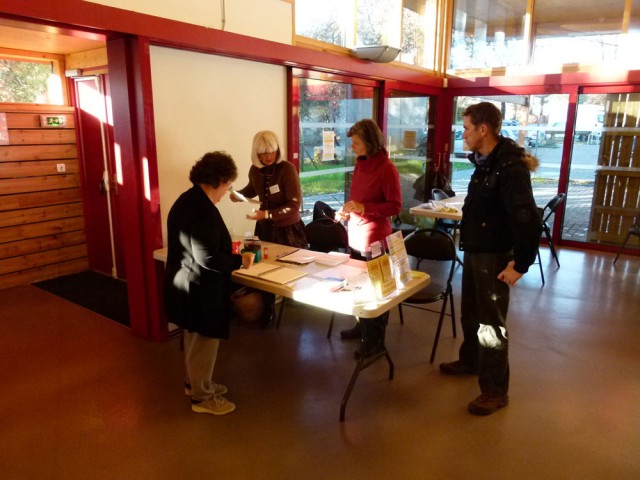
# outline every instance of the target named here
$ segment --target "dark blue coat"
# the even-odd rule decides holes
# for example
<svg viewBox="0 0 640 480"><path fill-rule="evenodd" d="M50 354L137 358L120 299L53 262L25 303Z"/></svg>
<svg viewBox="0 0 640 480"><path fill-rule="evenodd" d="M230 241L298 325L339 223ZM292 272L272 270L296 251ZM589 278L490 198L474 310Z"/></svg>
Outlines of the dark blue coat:
<svg viewBox="0 0 640 480"><path fill-rule="evenodd" d="M164 287L165 309L169 320L184 329L214 338L229 338L231 309L230 303L231 285L231 272L241 266L241 255L232 254L231 237L218 209L199 186L194 186L179 197L170 210L167 223L168 249Z"/></svg>

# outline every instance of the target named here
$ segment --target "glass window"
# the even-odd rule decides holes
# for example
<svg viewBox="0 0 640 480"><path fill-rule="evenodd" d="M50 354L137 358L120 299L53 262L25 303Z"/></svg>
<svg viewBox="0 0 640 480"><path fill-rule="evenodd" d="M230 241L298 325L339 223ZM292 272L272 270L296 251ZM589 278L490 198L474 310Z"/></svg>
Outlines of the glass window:
<svg viewBox="0 0 640 480"><path fill-rule="evenodd" d="M574 135L566 207L561 235L563 240L612 245L621 245L638 212L640 205L640 178L637 173L640 162L640 93L615 93L615 87L611 87L608 93L583 94L579 96L576 121L576 131L589 132L586 136Z"/></svg>
<svg viewBox="0 0 640 480"><path fill-rule="evenodd" d="M454 9L453 27L450 56L450 69L457 69L516 66L528 64L528 44L525 38L525 27L524 22L528 0L505 2L501 0L455 0Z"/></svg>
<svg viewBox="0 0 640 480"><path fill-rule="evenodd" d="M474 97L456 97L452 133L453 155L451 159L452 167L452 189L457 192L465 192L474 167L466 158L469 153L462 139L462 112L470 105L483 101L491 101L501 110L503 117L502 136L511 138L539 159L540 165L532 175L532 185L537 204L544 205L557 193L559 180L569 98L567 94L552 94L548 95L517 95Z"/></svg>
<svg viewBox="0 0 640 480"><path fill-rule="evenodd" d="M438 0L328 0L324 1L312 0L295 0L295 24L296 35L350 49L357 46L384 45L401 48L402 52L396 60L409 64L434 69L435 65L435 55L437 15Z"/></svg>
<svg viewBox="0 0 640 480"><path fill-rule="evenodd" d="M62 104L62 89L60 79L54 72L54 65L52 61L35 61L19 59L0 58L0 102L17 103Z"/></svg>
<svg viewBox="0 0 640 480"><path fill-rule="evenodd" d="M381 45L400 46L401 12L401 8L402 2L395 0L357 0L357 35L356 46Z"/></svg>
<svg viewBox="0 0 640 480"><path fill-rule="evenodd" d="M640 60L631 51L636 51L639 38L637 33L623 34L623 22L626 0L612 0L606 3L599 0L583 0L577 9L575 4L553 0L536 0L533 19L533 30L535 34L533 64L542 66L551 64L581 64L624 63L629 66L640 65ZM638 23L639 12L635 11L635 16L630 23L632 27Z"/></svg>
<svg viewBox="0 0 640 480"><path fill-rule="evenodd" d="M636 52L640 39L640 0L612 0L608 3L597 0L585 0L578 3L553 0L518 0L507 2L500 0L455 0L454 9L449 68L454 70L469 69L500 68L533 65L544 68L548 71L567 64L597 65L612 63L627 69L639 68L640 60Z"/></svg>
<svg viewBox="0 0 640 480"><path fill-rule="evenodd" d="M302 36L335 45L350 48L354 46L354 11L353 6L343 0L295 0L295 26L296 34Z"/></svg>
<svg viewBox="0 0 640 480"><path fill-rule="evenodd" d="M351 173L356 162L350 147L351 143L346 134L349 128L357 121L364 118L375 118L375 104L376 88L370 85L354 84L308 78L298 78L299 98L299 144L300 176L303 194L303 221L311 221L313 206L316 201L323 201L337 210L345 201L349 191Z"/></svg>
<svg viewBox="0 0 640 480"><path fill-rule="evenodd" d="M435 69L435 43L437 15L437 4L436 0L405 0L403 5L402 22L402 51L400 55L399 60L403 63L419 66L431 69Z"/></svg>
<svg viewBox="0 0 640 480"><path fill-rule="evenodd" d="M387 135L386 142L390 157L399 170L403 202L401 216L403 223L413 223L423 217L415 218L409 214L409 209L426 201L429 193L424 191L425 185L424 176L426 169L427 162L433 161L432 145L434 133L434 126L429 124L429 117L436 112L430 112L430 97L422 94L393 90L389 94L387 101Z"/></svg>

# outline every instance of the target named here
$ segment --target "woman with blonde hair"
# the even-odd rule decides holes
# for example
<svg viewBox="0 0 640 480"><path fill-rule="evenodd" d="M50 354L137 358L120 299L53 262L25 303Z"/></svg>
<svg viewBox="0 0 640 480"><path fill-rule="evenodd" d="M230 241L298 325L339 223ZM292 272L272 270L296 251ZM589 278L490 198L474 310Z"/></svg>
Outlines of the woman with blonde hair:
<svg viewBox="0 0 640 480"><path fill-rule="evenodd" d="M251 154L252 165L249 171L249 181L247 185L237 192L248 198L258 197L260 201L260 208L254 214L247 217L256 221L255 233L261 240L301 248L307 248L307 242L302 221L300 215L300 208L302 200L302 193L299 178L295 166L286 160L276 134L267 130L257 132L254 137ZM231 201L242 201L232 194Z"/></svg>
<svg viewBox="0 0 640 480"><path fill-rule="evenodd" d="M253 140L251 155L252 165L248 173L249 183L237 193L249 198L259 197L260 207L254 214L246 217L256 221L254 234L261 240L301 248L307 248L307 241L303 223L300 216L300 208L302 200L301 186L295 166L286 160L278 138L274 132L265 130L256 133ZM276 297L272 294L262 293L265 304L265 313L260 322L263 328L270 326L275 318L274 302ZM241 200L231 193L231 200L237 202Z"/></svg>

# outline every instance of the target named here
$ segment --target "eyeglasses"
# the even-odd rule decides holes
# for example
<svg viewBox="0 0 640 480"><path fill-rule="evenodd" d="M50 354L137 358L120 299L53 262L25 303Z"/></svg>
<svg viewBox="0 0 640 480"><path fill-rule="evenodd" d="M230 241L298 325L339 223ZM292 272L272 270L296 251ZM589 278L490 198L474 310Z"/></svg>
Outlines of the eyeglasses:
<svg viewBox="0 0 640 480"><path fill-rule="evenodd" d="M233 186L230 182L229 185L228 185L226 190L229 192L233 191Z"/></svg>

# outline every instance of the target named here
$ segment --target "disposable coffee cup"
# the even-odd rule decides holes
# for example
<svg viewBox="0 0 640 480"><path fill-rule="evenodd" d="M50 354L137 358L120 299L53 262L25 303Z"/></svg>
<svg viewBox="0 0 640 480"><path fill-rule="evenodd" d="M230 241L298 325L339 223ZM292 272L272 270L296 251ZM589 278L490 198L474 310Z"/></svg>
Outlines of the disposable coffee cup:
<svg viewBox="0 0 640 480"><path fill-rule="evenodd" d="M255 253L253 252L243 252L242 255L242 267L246 269L251 268L254 262L255 258Z"/></svg>

